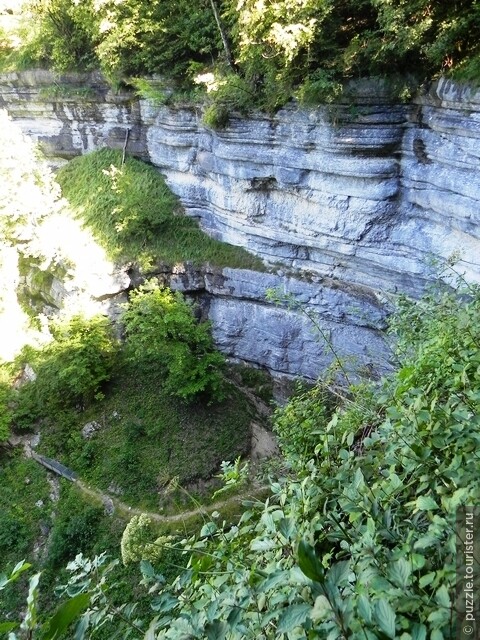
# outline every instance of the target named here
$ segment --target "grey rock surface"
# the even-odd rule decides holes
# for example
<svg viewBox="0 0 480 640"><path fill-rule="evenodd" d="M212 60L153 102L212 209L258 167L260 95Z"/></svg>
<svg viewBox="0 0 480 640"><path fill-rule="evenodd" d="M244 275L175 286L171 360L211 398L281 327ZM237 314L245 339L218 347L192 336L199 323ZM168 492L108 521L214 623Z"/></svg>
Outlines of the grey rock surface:
<svg viewBox="0 0 480 640"><path fill-rule="evenodd" d="M292 104L270 117L256 113L248 118L232 117L226 130L212 131L202 126L200 109L157 106L126 93L114 95L97 74L55 76L44 71L0 75L0 104L25 133L37 140L54 162L105 146L123 149L156 165L182 202L188 215L195 217L210 235L247 249L261 257L276 273L257 273L235 270L196 269L183 265L158 273L166 284L203 300L219 347L231 356L269 367L274 373L315 378L334 357L323 339L327 336L338 353L357 358L363 366L383 366L389 355L381 338L390 295L401 292L416 296L436 277L431 265L432 256L443 261L458 253L456 269L471 281L480 281L480 93L441 78L407 105L392 105L366 85L358 88L355 102L305 111ZM292 296L304 309L282 308L265 299L265 290L277 288ZM324 336L318 339L306 314L313 316ZM53 84L67 87L68 91L51 98Z"/></svg>

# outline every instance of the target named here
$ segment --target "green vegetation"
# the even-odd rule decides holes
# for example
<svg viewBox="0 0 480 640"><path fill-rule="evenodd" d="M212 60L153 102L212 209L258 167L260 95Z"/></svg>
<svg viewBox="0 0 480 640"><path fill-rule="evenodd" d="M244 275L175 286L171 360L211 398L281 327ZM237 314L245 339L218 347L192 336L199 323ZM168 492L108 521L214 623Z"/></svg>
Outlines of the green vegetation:
<svg viewBox="0 0 480 640"><path fill-rule="evenodd" d="M75 621L75 637L172 639L315 638L438 640L454 638L456 510L477 504L480 496L480 289L461 285L457 294L440 290L415 303L401 298L391 329L398 371L385 381L328 388L326 380L299 394L275 413L274 424L285 459L282 477L273 479L267 500L247 500L237 524L215 512L205 517L196 535L188 525L157 527L140 515L129 524L123 537L124 567L79 556L64 571L60 568L76 554L118 553L120 536L127 522L117 516L106 518L102 507L62 480L57 498L40 466L1 449L0 552L7 574L0 577L0 631L12 638L60 638ZM189 91L199 73L207 89L205 123L216 128L226 126L231 110L247 112L252 106L272 111L295 95L304 105L337 99L347 79L375 75L429 77L442 72L477 82L480 56L480 18L478 2L434 3L428 0L285 0L275 3L240 1L181 2L40 0L29 5L34 24L17 54L10 39L2 37L3 64L52 64L61 69L100 67L116 85L133 74L160 73L182 91ZM52 325L53 342L45 347L24 349L16 365L0 367L0 441L5 443L11 428L41 430L40 451L63 461L91 483L143 508L172 510L179 499L177 483L192 484L193 493L220 468L228 486L244 481L247 466L237 457L249 451L251 409L244 396L222 379L223 360L213 349L208 326L196 322L193 309L178 295L149 286L134 293L123 318L126 341L121 347L104 318L72 317L65 325ZM258 263L243 251L209 240L181 210L155 169L104 149L74 161L58 174L65 197L115 261L138 261L145 271L159 261L212 261L219 265L255 267ZM37 187L44 177L19 164L4 185L0 225L8 242L14 243L20 226L47 216L52 199L38 197L31 210L10 206L18 184L30 172ZM15 561L27 555L44 569L26 584L26 565ZM13 380L27 361L37 377L13 389ZM134 587L132 562L141 559L142 584ZM51 616L53 587L66 601ZM255 376L242 374L246 383L257 385ZM24 611L21 629L13 614ZM337 373L346 371L337 357Z"/></svg>
<svg viewBox="0 0 480 640"><path fill-rule="evenodd" d="M346 80L379 75L391 80L393 93L401 94L414 77L419 83L443 73L478 84L480 72L480 9L477 2L462 0L455 2L433 2L429 0L404 0L397 4L389 0L282 0L273 4L252 0L201 0L193 5L187 1L116 0L38 0L25 5L21 47L8 34L9 22L1 47L2 66L48 65L60 70L100 68L113 84L118 86L142 75L159 75L180 91L190 90L198 77L214 74L215 82L207 81L207 103L213 100L217 104L208 108L206 119L209 126L225 126L230 108L241 110L256 108L273 111L293 97L307 104L333 101L341 92ZM398 84L399 77L407 81Z"/></svg>
<svg viewBox="0 0 480 640"><path fill-rule="evenodd" d="M209 323L199 323L193 315L191 306L186 303L180 293L160 289L151 282L131 293L130 306L125 312L122 319L125 327L127 359L136 367L154 367L161 375L165 391L186 400L192 399L201 392L207 400L221 401L225 396L223 378L221 370L225 363L224 357L214 349Z"/></svg>
<svg viewBox="0 0 480 640"><path fill-rule="evenodd" d="M88 319L75 316L66 321L50 323L53 340L42 348L26 347L14 363L1 365L2 441L13 432L39 430L42 440L37 450L66 463L85 480L131 504L160 511L192 509L192 501L175 488L178 482L191 486L201 500L216 487L208 483L225 458L248 454L250 446L250 421L254 413L245 397L219 375L224 358L214 351L208 325L196 322L193 309L180 295L161 290L151 284L135 293L124 315L127 342L123 347L113 335L108 319L98 316ZM0 550L5 570L11 571L17 557L28 557L42 569L43 608L51 610L52 598L46 594L53 590L65 564L79 552L92 555L103 550L118 556L121 533L126 525L124 505L115 516L106 516L101 502L82 495L76 487L61 479L57 497L42 468L17 454L9 457L10 448L5 446L0 463L1 494L0 499ZM133 568L116 570L117 587L110 604L134 598L142 608L143 596L136 596ZM1 616L20 610L28 587L23 576L2 599ZM186 562L178 549L163 554L165 575L174 578ZM35 374L14 389L11 383L27 362ZM108 625L99 637L110 639L115 631ZM176 532L184 526L181 519L170 527ZM187 380L182 377L184 362L188 363ZM92 429L82 434L85 425ZM0 590L5 586L0 576Z"/></svg>
<svg viewBox="0 0 480 640"><path fill-rule="evenodd" d="M27 362L36 375L16 389L9 389L6 381L3 401L11 424L16 431L28 431L41 425L43 451L69 465L83 477L106 489L111 485L118 486L128 500L155 508L163 488L176 476L182 483L211 478L223 460L235 455L248 453L251 412L247 400L223 379L224 357L214 350L208 323L200 323L195 319L193 307L179 294L160 289L152 283L132 293L132 298L122 317L127 341L122 345L113 337L111 325L106 318L97 316L87 320L76 316L67 321L52 323L53 341L40 349L25 348L14 365L4 365L5 375L24 369ZM81 434L82 427L89 422L94 422L94 436L86 440Z"/></svg>
<svg viewBox="0 0 480 640"><path fill-rule="evenodd" d="M116 616L114 609L103 601L102 608L91 601L98 618L83 618L80 625L94 627L105 616L114 616L116 632L142 638L148 627L155 638L212 637L231 640L249 637L300 638L439 638L455 638L455 573L456 509L477 504L480 493L479 418L480 410L480 289L469 286L460 296L439 290L416 303L403 299L392 327L399 370L383 382L351 386L342 392L344 399L336 408L328 407L321 383L297 398L276 416L283 449L291 467L290 474L273 482L268 500L248 502L236 527L214 518L207 520L198 534L188 539L159 537L142 525L134 542L135 557L149 557L155 565L165 552L184 550L189 565L174 581L166 581L148 561L141 562L143 582L156 592L150 603L155 613L142 620ZM84 594L98 594L99 578L109 581L104 569L86 570L84 559L71 572L82 570ZM71 578L65 593L71 592L77 578ZM295 446L299 430L303 439L299 448Z"/></svg>
<svg viewBox="0 0 480 640"><path fill-rule="evenodd" d="M121 536L127 522L120 514L106 515L101 504L88 499L72 484L64 480L47 480L46 471L35 462L23 458L18 450L14 455L2 454L0 472L2 490L0 494L0 511L2 515L0 531L0 551L2 559L2 569L8 572L14 569L17 557L27 557L42 570L40 585L42 592L40 602L43 610L50 610L55 603L50 593L66 575L64 567L79 551L91 555L105 551L114 556L118 555ZM148 615L149 605L146 595L136 590L137 577L136 568L118 566L115 573L116 589L111 603L115 603L120 599L136 598L144 615ZM22 609L28 587L26 577L23 577L0 595L0 618ZM178 569L174 569L169 565L173 563L180 567L184 564L179 553L167 552L163 558L168 561L163 570L173 580L178 573ZM113 633L111 629L102 636L106 640L112 637ZM4 630L0 625L0 636ZM0 579L0 590L3 585Z"/></svg>
<svg viewBox="0 0 480 640"><path fill-rule="evenodd" d="M221 266L262 269L262 262L243 249L214 240L200 230L196 221L184 215L178 201L166 185L162 177L155 168L132 158L127 158L123 165L121 152L107 149L102 150L74 159L59 171L57 176L63 195L68 201L74 212L94 234L96 239L106 250L111 258L119 262L135 261L147 268L156 262L163 261L170 264L187 260L200 264L207 262Z"/></svg>
<svg viewBox="0 0 480 640"><path fill-rule="evenodd" d="M20 387L16 399L17 407L12 417L17 428L29 428L41 418L57 415L59 411L67 410L78 405L85 405L95 399L102 397L101 386L112 377L118 347L108 319L98 316L87 320L78 315L63 323L53 322L50 327L54 340L42 348L36 349L28 347L21 353L18 360L20 365L28 363L34 370L36 377Z"/></svg>
<svg viewBox="0 0 480 640"><path fill-rule="evenodd" d="M124 502L151 510L162 508L178 510L177 503L191 509L191 503L178 492L172 492L170 484L175 479L182 485L189 486L208 479L219 470L221 461L237 455L245 455L249 452L251 410L244 396L229 386L228 396L223 402L207 406L205 400L200 399L186 404L163 389L158 371L142 372L137 368L124 367L117 370L115 378L105 391L105 398L81 413L71 416L64 416L43 430L40 452L63 461L78 473L84 480L101 489L119 493ZM95 430L88 439L82 438L81 431L87 423L94 423Z"/></svg>

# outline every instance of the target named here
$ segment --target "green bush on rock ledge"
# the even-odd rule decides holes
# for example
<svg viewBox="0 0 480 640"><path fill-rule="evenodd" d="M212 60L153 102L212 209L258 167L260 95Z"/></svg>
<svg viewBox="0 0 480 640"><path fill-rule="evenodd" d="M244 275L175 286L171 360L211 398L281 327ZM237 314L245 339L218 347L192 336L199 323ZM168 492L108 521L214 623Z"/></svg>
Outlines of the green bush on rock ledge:
<svg viewBox="0 0 480 640"><path fill-rule="evenodd" d="M224 399L224 383L221 371L225 358L215 350L210 332L210 323L198 322L195 317L192 308L179 292L173 292L167 289L161 289L152 281L131 294L130 303L122 317L125 328L127 357L134 366L159 368L163 377L162 384L168 392L185 400L189 400L199 393L203 393L212 400L218 401Z"/></svg>

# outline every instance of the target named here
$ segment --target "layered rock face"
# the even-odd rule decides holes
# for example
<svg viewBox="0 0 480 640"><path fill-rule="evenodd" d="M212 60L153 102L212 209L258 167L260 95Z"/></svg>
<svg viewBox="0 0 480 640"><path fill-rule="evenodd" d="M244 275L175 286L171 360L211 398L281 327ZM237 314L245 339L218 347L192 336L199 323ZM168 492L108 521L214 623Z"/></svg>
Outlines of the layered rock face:
<svg viewBox="0 0 480 640"><path fill-rule="evenodd" d="M114 96L98 76L53 77L46 72L0 76L0 103L25 132L37 139L52 158L66 158L104 146L121 148L158 166L190 215L198 218L203 228L214 237L247 248L270 264L274 273L265 275L226 270L215 286L206 271L199 286L188 285L207 296L217 344L230 355L262 365L278 373L316 377L334 356L324 343L326 336L340 353L356 355L364 366L377 366L387 357L379 333L384 324L386 296L401 291L417 296L433 276L431 257L445 259L458 252L457 270L471 280L480 280L480 95L442 79L408 105L393 105L382 99L381 89L370 84L357 85L352 102L308 111L289 106L272 117L257 114L247 118L233 118L223 131L210 131L202 125L199 109L159 107L125 94ZM281 309L265 299L265 289L274 287L291 292L306 309ZM322 334L319 342L304 311L315 316ZM66 89L52 97L52 84Z"/></svg>

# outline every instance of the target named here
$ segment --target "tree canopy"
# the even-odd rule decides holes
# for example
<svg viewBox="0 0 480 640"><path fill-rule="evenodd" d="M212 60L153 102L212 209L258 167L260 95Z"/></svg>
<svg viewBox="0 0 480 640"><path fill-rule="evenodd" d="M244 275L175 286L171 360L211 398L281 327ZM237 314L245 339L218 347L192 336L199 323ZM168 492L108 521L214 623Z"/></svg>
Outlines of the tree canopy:
<svg viewBox="0 0 480 640"><path fill-rule="evenodd" d="M33 26L24 44L22 63L43 63L59 68L101 68L112 81L121 82L133 76L157 74L183 87L190 86L199 74L214 73L221 86L232 73L244 80L253 106L272 110L295 96L307 102L319 102L335 97L340 83L347 79L368 76L413 76L422 81L441 73L448 73L465 80L477 81L480 69L480 5L477 0L459 0L449 3L438 0L284 0L277 2L260 2L256 0L197 0L193 3L183 0L81 0L33 0L28 5Z"/></svg>

